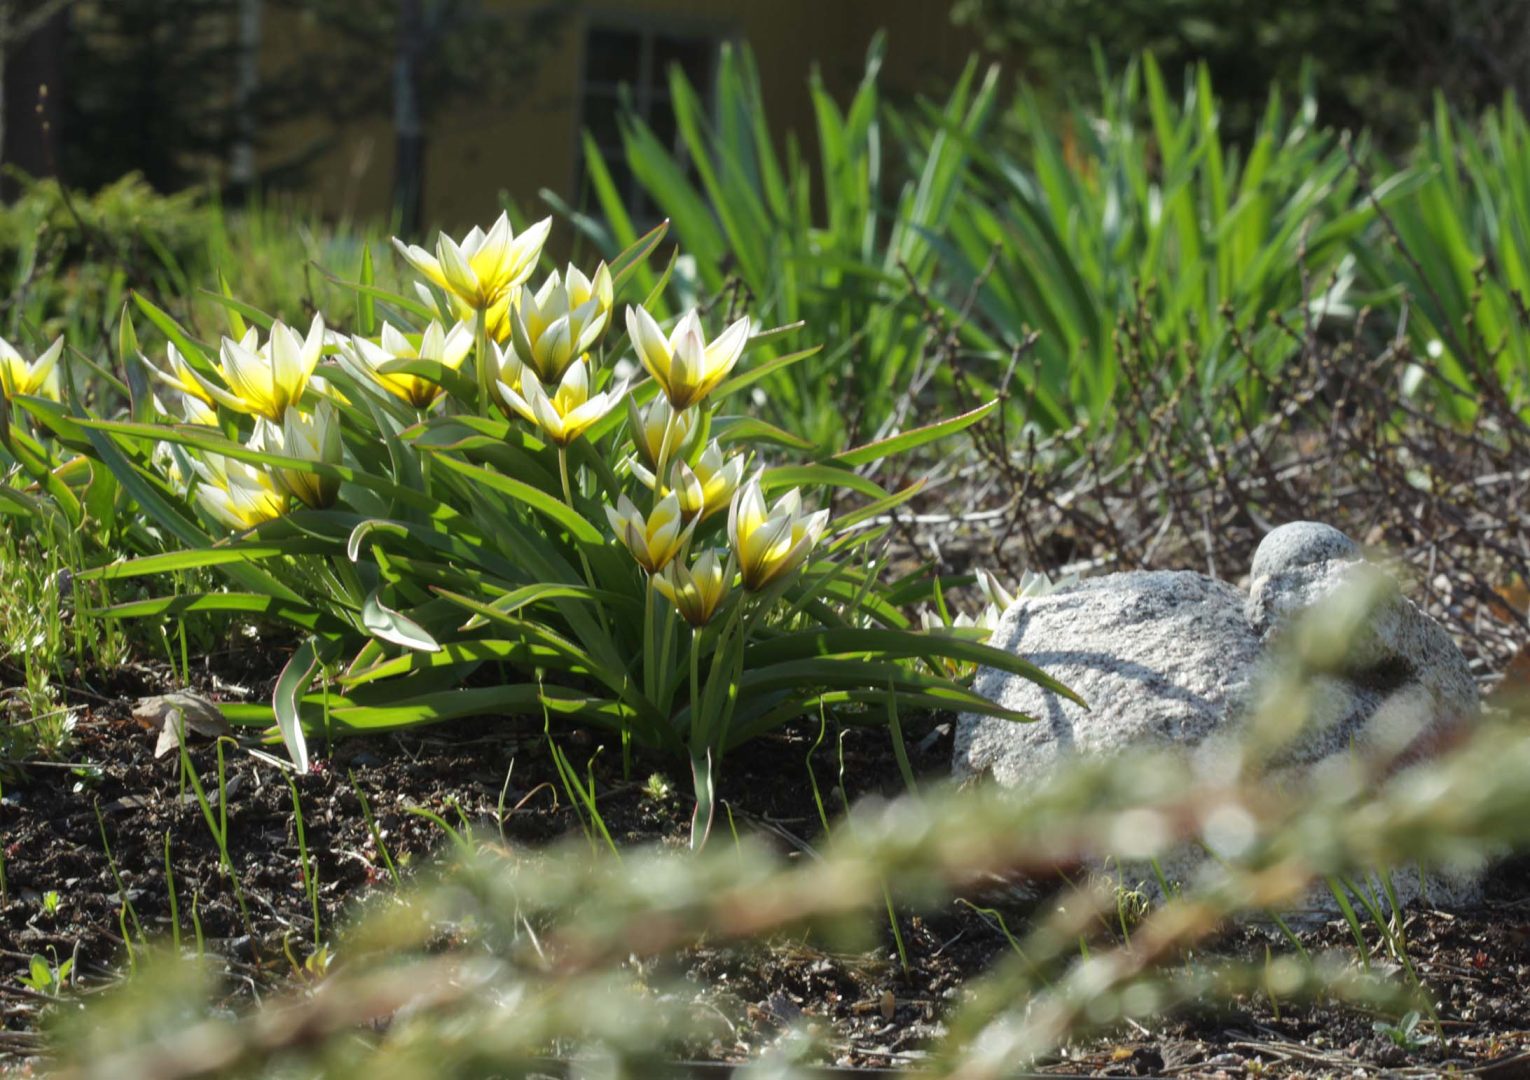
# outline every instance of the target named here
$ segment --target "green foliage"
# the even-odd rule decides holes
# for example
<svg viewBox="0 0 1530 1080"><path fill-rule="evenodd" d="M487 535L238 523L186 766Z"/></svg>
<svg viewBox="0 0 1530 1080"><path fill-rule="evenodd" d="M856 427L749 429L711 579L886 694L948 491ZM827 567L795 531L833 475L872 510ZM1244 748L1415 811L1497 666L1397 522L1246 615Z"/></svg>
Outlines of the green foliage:
<svg viewBox="0 0 1530 1080"><path fill-rule="evenodd" d="M1530 291L1530 132L1521 107L1511 98L1473 124L1448 110L1439 98L1433 120L1413 155L1414 189L1405 199L1387 199L1387 215L1366 244L1356 244L1356 255L1374 289L1388 290L1389 303L1407 311L1406 330L1422 363L1429 366L1429 379L1421 366L1407 390L1428 395L1456 420L1470 421L1482 394L1506 394L1511 402L1530 403L1530 323L1524 302ZM1382 176L1383 162L1372 162L1372 174ZM1379 179L1377 188L1391 187L1392 180Z"/></svg>
<svg viewBox="0 0 1530 1080"><path fill-rule="evenodd" d="M905 168L877 89L883 45L873 43L862 82L848 105L837 104L816 74L809 86L817 125L811 137L816 161L793 133L781 153L773 136L758 75L749 49L722 48L712 109L677 66L669 76L683 156L633 114L621 121L627 165L674 230L685 256L670 269L658 311L680 311L699 302L726 307L744 301L765 326L805 324L824 352L811 363L786 367L759 380L764 415L827 450L853 432L889 434L895 405L918 378L931 332L917 306L908 302L912 286L928 287L938 271L934 239L944 231L970 162L971 146L983 133L994 110L998 74L969 65L940 111L951 132L937 134ZM585 155L593 205L603 220L578 214L544 191L609 256L638 235L592 139L585 138ZM657 274L638 272L642 289L662 283ZM762 368L782 351L773 344L762 351Z"/></svg>
<svg viewBox="0 0 1530 1080"><path fill-rule="evenodd" d="M1489 0L1465 4L1450 0L1368 0L1340 5L1323 0L1289 0L1276 4L1252 0L958 0L952 11L957 22L981 31L988 46L1021 58L1030 78L1059 97L1090 94L1095 49L1115 69L1144 53L1154 53L1174 80L1205 64L1227 103L1227 127L1241 139L1257 127L1271 84L1292 92L1308 74L1315 76L1324 115L1343 128L1372 130L1390 144L1406 144L1429 111L1431 94L1438 89L1463 109L1487 105L1511 88L1524 92L1530 12L1515 0Z"/></svg>
<svg viewBox="0 0 1530 1080"><path fill-rule="evenodd" d="M292 321L322 306L336 319L350 318L354 293L333 288L314 264L354 272L364 248L383 239L381 227L326 224L293 203L252 201L239 211L227 212L201 192L191 190L168 196L156 193L139 174L129 173L89 195L64 188L55 180L26 180L20 197L0 209L0 293L4 298L0 335L15 344L30 335L49 339L62 332L89 357L103 359L97 343L111 340L125 299L132 290L178 298L175 313L202 334L210 334L223 324L223 308L200 291L221 292L219 273L226 275L245 301Z"/></svg>
<svg viewBox="0 0 1530 1080"><path fill-rule="evenodd" d="M1220 124L1222 107L1204 67L1188 78L1177 101L1150 57L1116 81L1101 84L1098 109L1073 108L1058 116L1023 89L1005 116L1009 127L1024 136L1024 151L974 149L975 166L951 217L942 265L950 302L975 289L977 301L966 338L990 363L973 371L991 386L1008 370L1011 350L1032 328L1041 334L1015 373L1028 409L1023 419L1051 431L1085 420L1101 425L1132 389L1120 357L1137 351L1154 357L1184 385L1184 408L1231 411L1230 393L1247 400L1256 385L1250 370L1277 376L1295 345L1278 320L1297 326L1347 319L1354 274L1350 245L1363 244L1372 215L1336 136L1317 127L1315 100L1307 95L1290 118L1273 95L1246 152L1226 143Z"/></svg>

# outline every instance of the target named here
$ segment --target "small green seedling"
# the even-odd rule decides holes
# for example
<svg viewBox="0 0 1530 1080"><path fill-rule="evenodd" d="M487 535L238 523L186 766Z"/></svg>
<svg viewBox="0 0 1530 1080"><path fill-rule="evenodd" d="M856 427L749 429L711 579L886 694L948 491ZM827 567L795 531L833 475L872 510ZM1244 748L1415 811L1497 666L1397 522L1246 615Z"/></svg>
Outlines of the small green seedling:
<svg viewBox="0 0 1530 1080"><path fill-rule="evenodd" d="M1411 1010L1394 1024L1383 1021L1376 1021L1372 1027L1377 1033L1386 1037L1397 1047L1409 1051L1415 1051L1436 1042L1436 1036L1418 1031L1422 1016L1418 1010Z"/></svg>
<svg viewBox="0 0 1530 1080"><path fill-rule="evenodd" d="M43 894L41 905L42 913L50 918L57 914L60 907L61 901L59 893L55 890L49 890Z"/></svg>
<svg viewBox="0 0 1530 1080"><path fill-rule="evenodd" d="M55 997L60 996L71 975L74 964L73 957L60 963L55 960L51 961L40 954L32 954L27 973L19 976L19 981L25 986L35 992Z"/></svg>

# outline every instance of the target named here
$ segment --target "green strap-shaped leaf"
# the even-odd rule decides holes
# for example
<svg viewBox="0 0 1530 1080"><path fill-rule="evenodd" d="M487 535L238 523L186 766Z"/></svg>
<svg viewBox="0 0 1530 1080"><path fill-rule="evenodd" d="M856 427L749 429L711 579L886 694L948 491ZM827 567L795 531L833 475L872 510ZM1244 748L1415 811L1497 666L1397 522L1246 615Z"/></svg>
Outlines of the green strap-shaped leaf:
<svg viewBox="0 0 1530 1080"><path fill-rule="evenodd" d="M289 756L300 773L307 773L309 766L308 752L298 703L307 690L318 662L316 640L310 637L300 645L283 669L273 692L272 705L278 729Z"/></svg>
<svg viewBox="0 0 1530 1080"><path fill-rule="evenodd" d="M374 589L368 596L362 608L362 621L364 628L374 636L406 648L427 652L437 652L442 648L427 631L412 619L382 603L378 591Z"/></svg>

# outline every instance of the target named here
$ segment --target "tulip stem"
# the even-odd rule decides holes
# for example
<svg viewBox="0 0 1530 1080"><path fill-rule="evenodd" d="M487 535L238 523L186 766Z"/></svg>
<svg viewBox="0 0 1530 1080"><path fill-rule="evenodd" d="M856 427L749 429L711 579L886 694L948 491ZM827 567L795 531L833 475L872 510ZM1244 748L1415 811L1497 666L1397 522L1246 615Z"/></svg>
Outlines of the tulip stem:
<svg viewBox="0 0 1530 1080"><path fill-rule="evenodd" d="M693 755L696 751L698 735L703 731L702 714L702 704L700 692L700 659L701 627L693 627L691 634L691 645L689 661L690 681L691 734L690 745Z"/></svg>
<svg viewBox="0 0 1530 1080"><path fill-rule="evenodd" d="M654 635L655 587L653 583L653 575L651 571L647 576L647 583L645 591L645 612L643 633L644 643L644 697L651 702L657 697L655 686L655 671L657 664Z"/></svg>
<svg viewBox="0 0 1530 1080"><path fill-rule="evenodd" d="M559 444L557 448L561 482L565 501L572 511L578 512L573 499L567 457L567 449L565 445Z"/></svg>
<svg viewBox="0 0 1530 1080"><path fill-rule="evenodd" d="M662 498L667 481L667 471L670 453L670 442L678 412L671 406L668 412L656 461L655 481L653 491L655 507Z"/></svg>
<svg viewBox="0 0 1530 1080"><path fill-rule="evenodd" d="M577 514L578 510L573 499L567 456L567 447L559 443L558 448L559 469L564 498L567 505ZM587 585L593 588L597 587L596 580L585 552L575 540L576 548ZM605 626L605 617L604 608L600 608L602 625Z"/></svg>
<svg viewBox="0 0 1530 1080"><path fill-rule="evenodd" d="M486 308L478 308L475 317L475 353L478 381L480 414L486 418L491 415L492 399L491 394L493 381L490 372Z"/></svg>

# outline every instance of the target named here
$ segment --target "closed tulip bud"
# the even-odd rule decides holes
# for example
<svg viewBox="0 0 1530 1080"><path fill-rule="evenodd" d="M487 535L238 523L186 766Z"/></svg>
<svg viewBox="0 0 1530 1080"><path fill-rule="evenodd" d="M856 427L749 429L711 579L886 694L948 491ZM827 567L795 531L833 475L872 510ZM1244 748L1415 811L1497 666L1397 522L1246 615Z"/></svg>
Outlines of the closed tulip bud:
<svg viewBox="0 0 1530 1080"><path fill-rule="evenodd" d="M767 509L758 476L737 492L730 509L728 532L745 590L760 591L802 566L826 528L829 517L826 509L807 515L802 512L800 493L793 488Z"/></svg>
<svg viewBox="0 0 1530 1080"><path fill-rule="evenodd" d="M741 355L748 338L748 319L740 319L731 325L710 344L706 342L699 317L694 310L682 317L667 338L651 315L642 308L628 306L627 324L631 341L643 366L660 386L674 409L686 409L703 401L730 373Z"/></svg>
<svg viewBox="0 0 1530 1080"><path fill-rule="evenodd" d="M670 563L687 544L694 529L694 522L687 523L681 513L677 496L672 492L658 502L651 513L645 517L625 494L620 497L617 508L606 507L607 517L618 539L626 546L641 567L651 573L656 573Z"/></svg>
<svg viewBox="0 0 1530 1080"><path fill-rule="evenodd" d="M730 555L724 563L717 551L708 549L688 569L682 559L674 560L653 578L654 587L671 603L690 626L697 628L705 626L712 620L728 594L736 568Z"/></svg>
<svg viewBox="0 0 1530 1080"><path fill-rule="evenodd" d="M64 342L61 335L29 365L21 355L10 343L0 337L0 392L8 402L18 396L41 396L57 400L59 396L59 383L57 364L61 355Z"/></svg>

